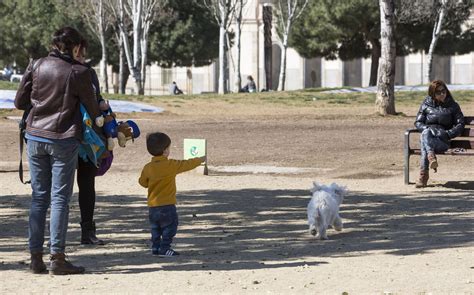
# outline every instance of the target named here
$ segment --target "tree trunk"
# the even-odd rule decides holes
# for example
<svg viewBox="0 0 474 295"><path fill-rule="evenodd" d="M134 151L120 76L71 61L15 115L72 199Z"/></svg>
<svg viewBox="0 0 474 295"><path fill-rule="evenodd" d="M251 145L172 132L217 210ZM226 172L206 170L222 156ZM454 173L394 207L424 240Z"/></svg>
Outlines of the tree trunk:
<svg viewBox="0 0 474 295"><path fill-rule="evenodd" d="M236 32L235 30L236 38L236 51L237 57L236 55L235 77L234 92L239 92L241 88L241 35L242 13L242 1L239 7L239 11L236 18Z"/></svg>
<svg viewBox="0 0 474 295"><path fill-rule="evenodd" d="M381 23L381 61L379 66L378 79L378 86L376 102L377 111L382 115L388 115L386 114L394 115L396 114L395 107L394 86L395 74L395 65L396 51L394 34L395 28L395 19L394 15L395 7L395 0L379 0Z"/></svg>
<svg viewBox="0 0 474 295"><path fill-rule="evenodd" d="M219 68L218 91L219 94L225 94L227 89L226 88L226 40L227 20L228 12L225 5L224 1L218 1L219 17L220 17L219 22L220 27L219 36Z"/></svg>
<svg viewBox="0 0 474 295"><path fill-rule="evenodd" d="M280 23L283 27L283 42L280 67L280 72L278 90L281 91L285 90L286 76L286 68L287 52L289 35L291 31L292 22L296 21L305 9L309 1L310 0L304 0L304 2L300 2L299 0L286 0L287 12L287 18L285 19L282 6L283 7L282 3L286 1L280 0L277 3L281 14L280 18Z"/></svg>
<svg viewBox="0 0 474 295"><path fill-rule="evenodd" d="M263 7L263 11L264 33L264 54L265 76L265 89L268 91L273 89L272 82L272 35L271 31L272 27L272 17L273 19L272 6L268 5Z"/></svg>
<svg viewBox="0 0 474 295"><path fill-rule="evenodd" d="M135 0L131 1L132 6L130 10L133 27L133 49L131 49L128 38L129 35L124 23L124 12L125 12L123 0L118 1L119 9L117 17L124 50L127 61L129 73L131 73L135 83L134 89L136 94L140 95L144 95L144 80L146 76L145 70L147 59L147 36L149 27L152 22L154 8L157 2L153 1L145 2L142 0ZM143 7L145 3L147 7Z"/></svg>
<svg viewBox="0 0 474 295"><path fill-rule="evenodd" d="M101 36L101 42L102 54L100 64L100 76L102 80L101 84L103 89L103 92L108 93L109 89L108 88L108 83L107 64L107 53L105 37L102 33Z"/></svg>
<svg viewBox="0 0 474 295"><path fill-rule="evenodd" d="M288 45L288 40L291 27L291 19L288 19L285 28L283 35L283 48L281 53L280 74L279 78L278 91L284 91L285 89L286 77L287 51Z"/></svg>
<svg viewBox="0 0 474 295"><path fill-rule="evenodd" d="M377 77L379 65L379 61L381 53L380 43L379 40L370 40L372 46L371 61L371 68L370 75L369 86L376 86L377 84Z"/></svg>
<svg viewBox="0 0 474 295"><path fill-rule="evenodd" d="M141 72L139 68L134 67L133 70L133 76L135 83L135 93L139 95L143 95L144 94L144 90L142 82Z"/></svg>
<svg viewBox="0 0 474 295"><path fill-rule="evenodd" d="M218 93L221 94L225 94L225 44L226 40L225 39L226 31L223 23L220 27L219 49L219 74L218 89Z"/></svg>
<svg viewBox="0 0 474 295"><path fill-rule="evenodd" d="M449 0L440 0L441 4L440 10L434 26L433 31L432 38L427 56L427 64L425 76L426 77L428 82L432 80L433 76L432 75L432 67L433 55L441 30L444 18L446 13L447 7L447 1Z"/></svg>
<svg viewBox="0 0 474 295"><path fill-rule="evenodd" d="M126 89L125 70L125 60L123 44L122 39L122 35L120 35L119 48L119 93L124 94L125 94Z"/></svg>
<svg viewBox="0 0 474 295"><path fill-rule="evenodd" d="M133 73L133 60L131 55L130 46L128 38L128 35L125 29L124 18L124 12L125 12L123 0L119 0L119 15L118 15L121 40L121 44L127 63L127 68L123 70L123 79L122 81L123 93L125 93L125 88L130 74Z"/></svg>
<svg viewBox="0 0 474 295"><path fill-rule="evenodd" d="M284 36L282 52L281 53L280 73L279 78L278 91L283 91L285 90L286 76L286 68L287 54L287 50L288 44L287 46L288 38L288 34L285 34Z"/></svg>
<svg viewBox="0 0 474 295"><path fill-rule="evenodd" d="M102 0L100 0L98 4L99 4L98 10L99 18L99 25L98 23L99 31L99 36L101 45L102 55L100 63L100 74L101 80L102 78L101 84L103 88L103 92L108 93L108 87L107 64L107 52L105 36L105 26L104 22L105 14Z"/></svg>
<svg viewBox="0 0 474 295"><path fill-rule="evenodd" d="M144 92L142 81L141 72L141 64L140 66L141 58L141 46L140 42L142 33L141 27L142 17L142 1L134 0L133 3L133 37L133 63L132 72L135 83L135 91L138 95L142 95Z"/></svg>
<svg viewBox="0 0 474 295"><path fill-rule="evenodd" d="M147 55L147 40L145 34L142 36L141 45L141 53L142 51L141 60L141 73L142 89L143 93L140 94L144 94L144 93L146 79L146 75Z"/></svg>

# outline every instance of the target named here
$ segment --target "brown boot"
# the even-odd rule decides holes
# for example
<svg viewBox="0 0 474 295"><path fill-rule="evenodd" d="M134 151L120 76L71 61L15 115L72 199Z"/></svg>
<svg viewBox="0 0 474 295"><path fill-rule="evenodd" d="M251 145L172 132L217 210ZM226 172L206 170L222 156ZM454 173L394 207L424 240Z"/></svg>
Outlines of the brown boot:
<svg viewBox="0 0 474 295"><path fill-rule="evenodd" d="M429 177L429 170L420 170L420 173L419 180L416 182L415 187L418 188L426 187Z"/></svg>
<svg viewBox="0 0 474 295"><path fill-rule="evenodd" d="M50 255L50 267L49 274L56 275L60 275L81 274L85 272L85 271L84 267L79 266L75 266L65 259L65 254L63 253L59 253L55 254Z"/></svg>
<svg viewBox="0 0 474 295"><path fill-rule="evenodd" d="M35 253L31 253L31 258L30 269L34 274L38 274L45 273L47 268L46 267L45 263L43 261L43 253L41 252L37 252Z"/></svg>
<svg viewBox="0 0 474 295"><path fill-rule="evenodd" d="M437 155L433 152L429 152L428 154L429 168L434 170L435 174L437 172L438 164L436 156Z"/></svg>

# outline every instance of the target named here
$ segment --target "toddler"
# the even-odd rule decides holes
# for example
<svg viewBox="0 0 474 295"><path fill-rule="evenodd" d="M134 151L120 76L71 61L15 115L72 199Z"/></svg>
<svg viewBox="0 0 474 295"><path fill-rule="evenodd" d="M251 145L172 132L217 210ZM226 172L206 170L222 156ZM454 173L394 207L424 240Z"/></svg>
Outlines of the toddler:
<svg viewBox="0 0 474 295"><path fill-rule="evenodd" d="M175 179L177 174L194 169L207 159L205 157L195 158L187 160L180 160L168 159L171 141L168 135L160 132L156 132L147 135L146 143L148 152L153 156L150 162L144 166L139 179L139 184L148 189L148 197L147 201L149 209L149 219L151 226L152 254L162 257L174 257L180 254L171 248L172 241L177 232L178 222L178 217L176 209L176 184Z"/></svg>

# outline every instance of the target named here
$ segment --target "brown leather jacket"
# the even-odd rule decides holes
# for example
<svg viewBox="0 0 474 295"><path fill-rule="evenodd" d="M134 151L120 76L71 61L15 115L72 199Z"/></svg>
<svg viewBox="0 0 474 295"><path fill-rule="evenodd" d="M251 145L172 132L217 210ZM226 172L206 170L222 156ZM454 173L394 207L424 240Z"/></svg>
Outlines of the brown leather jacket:
<svg viewBox="0 0 474 295"><path fill-rule="evenodd" d="M82 140L82 120L79 103L83 103L91 118L97 118L100 114L91 79L91 75L88 68L67 56L61 54L57 51L53 51L49 56L31 63L24 74L15 98L15 105L17 109L25 110L32 107L27 119L27 133L31 135L51 139L61 139L75 137Z"/></svg>

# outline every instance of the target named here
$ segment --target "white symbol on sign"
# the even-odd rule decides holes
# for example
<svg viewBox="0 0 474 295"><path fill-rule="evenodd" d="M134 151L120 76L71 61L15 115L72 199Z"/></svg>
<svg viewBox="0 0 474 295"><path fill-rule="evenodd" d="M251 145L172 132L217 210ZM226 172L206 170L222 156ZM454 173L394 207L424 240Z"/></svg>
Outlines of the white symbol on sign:
<svg viewBox="0 0 474 295"><path fill-rule="evenodd" d="M196 146L192 146L190 150L190 154L193 156L199 155L198 154L199 152L197 147Z"/></svg>

